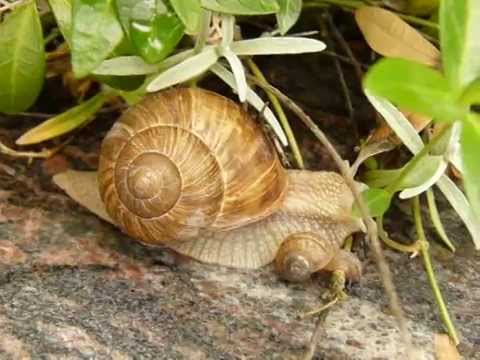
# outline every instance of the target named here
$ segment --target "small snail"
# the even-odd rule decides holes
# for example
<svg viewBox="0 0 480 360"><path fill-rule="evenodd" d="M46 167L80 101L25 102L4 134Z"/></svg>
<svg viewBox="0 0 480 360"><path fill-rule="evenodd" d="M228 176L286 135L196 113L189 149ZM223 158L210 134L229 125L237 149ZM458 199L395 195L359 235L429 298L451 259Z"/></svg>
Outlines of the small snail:
<svg viewBox="0 0 480 360"><path fill-rule="evenodd" d="M178 88L150 95L124 113L107 134L102 144L98 174L69 171L55 176L54 181L63 189L68 177L83 178L96 185L99 193L88 193L80 188L66 190L70 196L142 243L150 245L163 245L202 262L240 268L258 268L272 262L276 258L276 267L284 278L294 281L305 280L312 273L338 261L342 243L347 236L362 229L362 222L350 214L354 196L337 173L288 170L283 168L273 147L260 128L239 105L224 97L209 91L198 89Z"/></svg>

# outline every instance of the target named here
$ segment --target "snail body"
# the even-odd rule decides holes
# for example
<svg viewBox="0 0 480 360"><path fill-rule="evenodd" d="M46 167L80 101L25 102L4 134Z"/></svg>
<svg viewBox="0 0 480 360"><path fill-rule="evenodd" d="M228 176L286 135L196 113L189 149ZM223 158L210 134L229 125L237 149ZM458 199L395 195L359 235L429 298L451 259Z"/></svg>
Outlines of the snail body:
<svg viewBox="0 0 480 360"><path fill-rule="evenodd" d="M272 262L276 257L295 247L295 234L311 234L306 237L320 245L326 258L312 268L311 273L326 266L335 256L346 237L362 228L361 222L350 214L353 201L352 193L337 173L290 170L284 169L273 147L260 128L242 108L229 99L206 90L179 88L150 95L124 113L108 133L102 144L97 181L99 190L93 211L118 226L126 233L145 244L165 246L202 262L240 268L258 268ZM308 251L304 235L298 245ZM62 187L61 173L55 181ZM83 201L71 191L70 195L78 201ZM288 269L283 276L289 278Z"/></svg>

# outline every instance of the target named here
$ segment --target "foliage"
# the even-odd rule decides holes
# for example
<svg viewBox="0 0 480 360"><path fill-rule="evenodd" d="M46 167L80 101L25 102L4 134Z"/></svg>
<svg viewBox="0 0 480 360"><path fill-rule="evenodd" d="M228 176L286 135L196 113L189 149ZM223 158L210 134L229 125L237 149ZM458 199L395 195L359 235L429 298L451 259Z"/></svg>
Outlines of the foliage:
<svg viewBox="0 0 480 360"><path fill-rule="evenodd" d="M480 249L479 231L480 227L480 184L477 179L480 172L480 161L475 157L480 141L480 119L472 107L478 103L477 89L480 76L480 63L478 59L480 55L480 41L478 37L478 22L473 17L480 12L480 3L472 1L443 0L440 4L439 15L441 52L443 72L411 60L386 57L370 68L364 80L364 85L370 95L385 98L406 109L431 116L435 122L447 122L451 124L459 124L463 127L461 139L462 163L459 167L462 172L469 200L466 208L472 210L468 217L467 224L471 231L476 247ZM422 192L441 179L446 166L439 163L436 172L437 176L430 183L422 182ZM439 156L449 158L451 147L447 146ZM428 159L430 155L425 151L422 155L426 164L434 164ZM425 174L427 168L423 166L415 172ZM392 111L383 116L388 120L392 116ZM405 139L412 136L406 134ZM413 149L414 153L420 150Z"/></svg>
<svg viewBox="0 0 480 360"><path fill-rule="evenodd" d="M65 133L85 124L104 103L114 95L123 97L130 104L139 100L148 92L155 91L204 76L215 64L219 63L212 72L219 75L238 92L240 100L249 102L263 113L282 143L287 146L288 141L274 114L258 96L254 94L247 84L243 58L247 56L274 54L293 54L322 51L325 47L322 42L312 39L274 35L280 33L284 36L299 18L302 0L239 0L231 1L175 0L49 0L48 4L71 55L71 69L74 79L99 82L103 94L49 120L20 138L16 144L31 144L47 140ZM45 69L44 38L35 0L27 0L24 5L13 8L0 25L0 40L3 51L0 55L1 72L8 75L0 78L0 111L13 113L24 111L32 105L39 94L43 84ZM241 15L270 15L276 17L279 29L271 34L257 39L242 39L234 20Z"/></svg>

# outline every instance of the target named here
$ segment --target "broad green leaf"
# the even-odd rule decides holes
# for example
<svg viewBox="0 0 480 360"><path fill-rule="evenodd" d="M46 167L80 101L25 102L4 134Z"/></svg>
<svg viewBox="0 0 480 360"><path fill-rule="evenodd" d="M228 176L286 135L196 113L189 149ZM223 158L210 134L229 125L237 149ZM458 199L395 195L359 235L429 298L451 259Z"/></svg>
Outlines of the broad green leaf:
<svg viewBox="0 0 480 360"><path fill-rule="evenodd" d="M469 106L474 105L480 105L480 78L479 78L470 83L465 89L462 94L460 98L460 101L464 104Z"/></svg>
<svg viewBox="0 0 480 360"><path fill-rule="evenodd" d="M235 15L261 15L277 13L280 9L280 8L276 0L201 0L201 5L205 8L213 11Z"/></svg>
<svg viewBox="0 0 480 360"><path fill-rule="evenodd" d="M439 17L440 21L440 36L442 53L443 69L453 89L460 90L474 80L480 76L480 1L476 0L442 0L440 3Z"/></svg>
<svg viewBox="0 0 480 360"><path fill-rule="evenodd" d="M447 162L445 161L443 156L439 156L427 155L420 160L410 171L398 187L403 189L399 195L399 198L406 199L416 196L424 192L433 186L445 172L447 168Z"/></svg>
<svg viewBox="0 0 480 360"><path fill-rule="evenodd" d="M424 146L420 137L402 113L386 100L374 96L367 91L366 92L367 97L372 104L376 109L384 118L391 128L413 154L418 153ZM480 222L476 217L471 205L470 205L462 192L450 178L446 175L442 175L436 184L465 224L471 235L476 248L480 250Z"/></svg>
<svg viewBox="0 0 480 360"><path fill-rule="evenodd" d="M247 86L247 90L246 101L251 105L264 116L283 146L287 146L288 142L287 138L278 120L274 114L264 101L251 89ZM238 92L237 87L235 80L234 75L224 67L218 63L216 63L209 69L214 73L232 88L233 90Z"/></svg>
<svg viewBox="0 0 480 360"><path fill-rule="evenodd" d="M471 114L463 124L461 140L463 159L463 163L465 171L464 180L467 193L469 200L476 214L477 220L480 223L480 161L479 157L480 141L480 116Z"/></svg>
<svg viewBox="0 0 480 360"><path fill-rule="evenodd" d="M102 63L122 40L123 33L113 8L113 0L73 0L73 18L72 41L72 65L75 76L79 78L86 76Z"/></svg>
<svg viewBox="0 0 480 360"><path fill-rule="evenodd" d="M306 38L292 37L283 37L279 38L273 37L262 37L260 38L237 41L232 43L231 48L233 52L240 56L249 55L263 55L286 54L295 54L317 52L323 51L326 47L324 43L318 40Z"/></svg>
<svg viewBox="0 0 480 360"><path fill-rule="evenodd" d="M81 104L72 108L67 111L44 122L38 126L30 130L17 139L16 144L21 145L26 145L35 144L64 134L90 121L97 110L101 108L110 95L103 92L100 93Z"/></svg>
<svg viewBox="0 0 480 360"><path fill-rule="evenodd" d="M396 180L400 174L402 169L377 169L368 171L362 176L362 180L369 186L373 188L381 188L386 186L390 184Z"/></svg>
<svg viewBox="0 0 480 360"><path fill-rule="evenodd" d="M218 59L218 55L215 48L209 48L198 54L189 58L186 60L172 67L161 73L151 81L147 87L147 92L152 92L160 90L176 84L178 84L193 78L208 70Z"/></svg>
<svg viewBox="0 0 480 360"><path fill-rule="evenodd" d="M382 216L386 212L390 206L392 195L388 192L382 189L376 188L368 188L361 194L365 202L369 209L371 217L375 217ZM352 212L355 216L360 216L360 212L357 207L355 202Z"/></svg>
<svg viewBox="0 0 480 360"><path fill-rule="evenodd" d="M169 0L176 13L186 27L186 32L191 35L197 34L199 27L202 9L201 10L200 0Z"/></svg>
<svg viewBox="0 0 480 360"><path fill-rule="evenodd" d="M281 34L283 35L288 32L292 26L296 23L300 15L302 8L302 0L278 0L280 8L279 12L276 15L278 26Z"/></svg>
<svg viewBox="0 0 480 360"><path fill-rule="evenodd" d="M130 29L131 21L151 21L156 13L156 4L155 0L115 0L117 14L123 29L128 36L130 36ZM163 4L163 1L159 3Z"/></svg>
<svg viewBox="0 0 480 360"><path fill-rule="evenodd" d="M184 35L184 25L174 12L167 10L163 13L157 14L149 21L132 21L130 27L130 35L131 41L139 55L148 63L153 64L162 60L170 54Z"/></svg>
<svg viewBox="0 0 480 360"><path fill-rule="evenodd" d="M0 23L0 111L7 113L21 112L30 107L36 100L43 86L45 67L45 58L42 29L34 0L19 6Z"/></svg>
<svg viewBox="0 0 480 360"><path fill-rule="evenodd" d="M389 58L380 60L369 70L364 79L364 87L374 94L386 98L394 103L411 111L415 111L423 114L431 116L438 120L450 122L464 118L468 110L466 106L460 106L456 101L456 97L450 88L446 79L439 72L421 64L402 59Z"/></svg>
<svg viewBox="0 0 480 360"><path fill-rule="evenodd" d="M57 23L60 30L65 40L71 49L71 42L72 20L72 0L47 0L52 10Z"/></svg>

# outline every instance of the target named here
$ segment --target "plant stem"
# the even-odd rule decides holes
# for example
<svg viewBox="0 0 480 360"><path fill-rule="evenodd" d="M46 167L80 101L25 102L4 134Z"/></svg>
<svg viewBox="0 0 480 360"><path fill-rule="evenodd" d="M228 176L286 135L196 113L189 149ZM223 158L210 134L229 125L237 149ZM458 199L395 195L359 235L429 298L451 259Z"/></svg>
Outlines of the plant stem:
<svg viewBox="0 0 480 360"><path fill-rule="evenodd" d="M304 162L296 140L290 125L281 105L277 97L272 93L267 91L267 95L271 102L286 134L289 143L294 157L298 167L302 169L304 168ZM263 82L268 83L268 82L261 71L251 58L247 58L247 63L252 72L256 78Z"/></svg>
<svg viewBox="0 0 480 360"><path fill-rule="evenodd" d="M379 216L377 219L377 224L379 235L383 242L390 247L395 250L406 253L417 254L421 251L421 247L418 241L412 244L408 245L402 244L390 238L383 228L383 216Z"/></svg>
<svg viewBox="0 0 480 360"><path fill-rule="evenodd" d="M414 359L414 348L411 340L411 336L407 326L406 319L397 294L390 269L383 253L382 247L378 237L376 224L370 215L370 212L352 176L350 169L338 153L332 144L324 133L302 109L291 99L276 88L249 75L248 79L266 90L275 94L281 102L282 102L295 113L298 117L312 132L328 152L336 164L346 183L353 195L361 213L362 219L366 225L367 231L372 247L375 260L379 270L384 288L389 301L390 309L396 320L399 327L401 338L406 350L408 358Z"/></svg>
<svg viewBox="0 0 480 360"><path fill-rule="evenodd" d="M429 250L429 244L426 238L422 222L419 197L417 195L413 200L413 210L417 234L419 238L424 265L428 278L431 287L436 301L440 311L440 315L449 335L457 346L459 341L455 327L451 319L446 305L436 279L430 257Z"/></svg>

